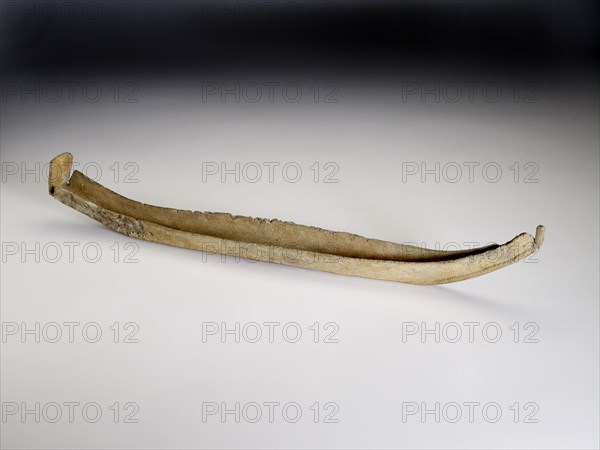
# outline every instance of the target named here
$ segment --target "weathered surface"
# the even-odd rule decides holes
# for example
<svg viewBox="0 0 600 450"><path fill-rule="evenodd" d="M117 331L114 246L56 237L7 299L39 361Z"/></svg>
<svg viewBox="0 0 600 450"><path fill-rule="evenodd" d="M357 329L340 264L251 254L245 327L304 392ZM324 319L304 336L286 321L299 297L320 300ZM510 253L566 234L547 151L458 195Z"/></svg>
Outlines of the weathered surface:
<svg viewBox="0 0 600 450"><path fill-rule="evenodd" d="M536 252L543 243L544 227L538 225L535 237L524 232L503 245L491 245L470 250L442 251L372 239L344 232L337 232L276 220L269 220L219 213L179 210L144 204L124 197L104 187L77 171L71 173L73 159L71 153L63 153L52 160L50 166L49 193L60 201L119 233L136 238L213 253L342 274L417 284L441 284L469 279L498 269L518 261Z"/></svg>

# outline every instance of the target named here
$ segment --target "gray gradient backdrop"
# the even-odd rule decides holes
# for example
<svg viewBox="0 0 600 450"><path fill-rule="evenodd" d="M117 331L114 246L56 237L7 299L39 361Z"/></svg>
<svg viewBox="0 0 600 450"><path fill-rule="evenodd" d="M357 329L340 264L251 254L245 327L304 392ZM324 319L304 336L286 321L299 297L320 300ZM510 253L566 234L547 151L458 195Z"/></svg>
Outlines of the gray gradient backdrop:
<svg viewBox="0 0 600 450"><path fill-rule="evenodd" d="M53 73L47 60L43 77L30 60L32 70L5 74L2 87L1 172L1 442L2 448L423 448L599 448L599 115L597 70L573 60L513 76L487 65L483 70L449 64L444 72L412 64L399 71L346 72L343 66L310 65L310 70L256 71L197 72L179 69L167 75L168 61L158 49L155 64L165 63L164 72L99 69L90 65ZM416 286L336 275L217 256L139 241L112 232L52 199L47 192L47 162L62 151L72 152L80 170L118 193L150 204L280 219L387 240L448 249L505 241L545 224L547 238L541 251L519 263L479 278L446 286ZM264 91L256 103L255 85L277 81L272 102ZM281 94L284 83L294 83L303 92L296 102ZM456 100L456 86L479 82L470 100L465 92ZM230 93L221 98L222 83L231 90L240 82L240 100ZM70 98L64 82L78 83ZM266 323L276 323L271 341ZM488 83L500 93L480 91ZM420 94L423 86L440 94ZM276 404L270 421L268 404ZM84 83L96 84L83 94Z"/></svg>

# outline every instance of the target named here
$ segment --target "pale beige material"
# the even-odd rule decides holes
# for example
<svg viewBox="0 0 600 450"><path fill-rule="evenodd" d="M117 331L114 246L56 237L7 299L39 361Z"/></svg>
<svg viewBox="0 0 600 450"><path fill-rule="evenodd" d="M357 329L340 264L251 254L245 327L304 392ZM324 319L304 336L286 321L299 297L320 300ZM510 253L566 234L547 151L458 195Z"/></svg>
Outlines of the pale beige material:
<svg viewBox="0 0 600 450"><path fill-rule="evenodd" d="M69 153L63 153L50 162L49 191L56 199L112 229L127 236L170 245L241 258L282 264L309 269L370 278L417 284L441 284L464 280L488 273L518 261L536 252L542 244L544 236L544 226L538 226L534 237L524 232L502 246L495 244L474 249L453 251L442 251L366 238L345 232L337 232L276 220L259 219L222 213L188 211L152 206L128 199L102 186L78 171L71 172L74 157Z"/></svg>

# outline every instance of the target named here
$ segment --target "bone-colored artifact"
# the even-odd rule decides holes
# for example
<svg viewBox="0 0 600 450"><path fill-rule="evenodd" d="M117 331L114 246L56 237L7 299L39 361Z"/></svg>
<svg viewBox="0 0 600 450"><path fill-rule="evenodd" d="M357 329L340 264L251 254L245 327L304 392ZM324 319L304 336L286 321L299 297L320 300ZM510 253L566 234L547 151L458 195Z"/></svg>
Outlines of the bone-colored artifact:
<svg viewBox="0 0 600 450"><path fill-rule="evenodd" d="M502 246L495 244L469 250L443 251L367 238L344 232L337 232L276 220L270 220L220 213L180 210L149 205L126 198L97 183L78 171L71 172L74 157L69 153L62 153L50 162L49 193L61 202L88 216L113 230L128 236L174 246L241 258L282 264L309 269L370 278L417 284L441 284L464 280L488 273L518 261L536 252L542 244L544 237L544 226L538 226L534 237L524 232Z"/></svg>

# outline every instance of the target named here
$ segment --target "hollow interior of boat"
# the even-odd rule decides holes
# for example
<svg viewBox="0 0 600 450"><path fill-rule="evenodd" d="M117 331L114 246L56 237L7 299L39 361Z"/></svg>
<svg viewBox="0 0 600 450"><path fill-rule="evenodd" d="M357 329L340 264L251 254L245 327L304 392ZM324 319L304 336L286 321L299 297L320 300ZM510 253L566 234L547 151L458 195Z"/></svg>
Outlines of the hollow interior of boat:
<svg viewBox="0 0 600 450"><path fill-rule="evenodd" d="M71 192L100 207L136 219L154 223L169 228L187 232L247 243L276 246L339 256L394 261L419 262L448 261L479 254L498 248L497 243L473 249L444 251L368 238L349 233L329 231L315 227L295 224L278 220L267 220L221 213L180 210L150 205L129 199L105 187L78 171L74 171L69 180L68 188Z"/></svg>

